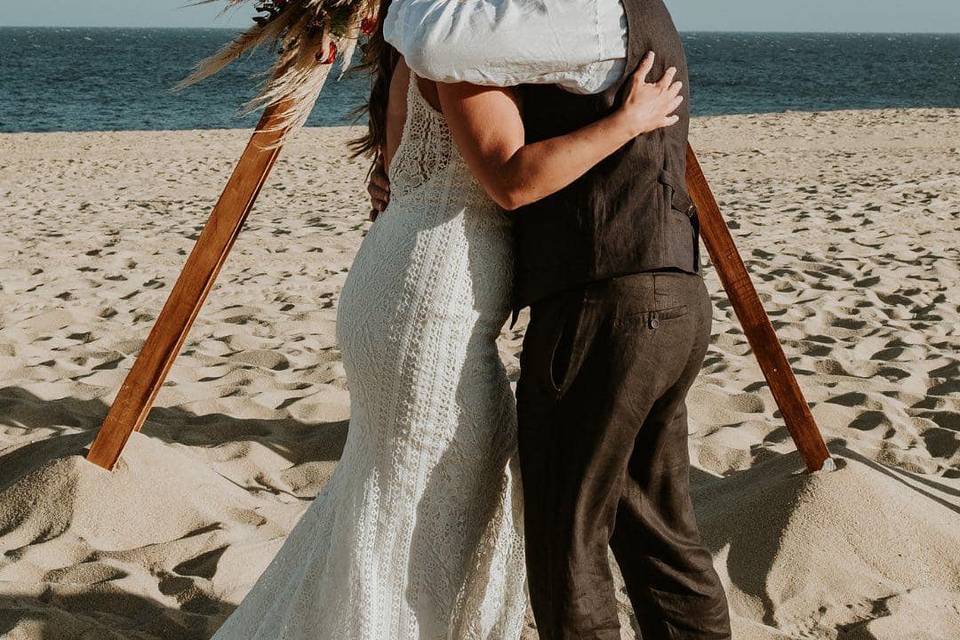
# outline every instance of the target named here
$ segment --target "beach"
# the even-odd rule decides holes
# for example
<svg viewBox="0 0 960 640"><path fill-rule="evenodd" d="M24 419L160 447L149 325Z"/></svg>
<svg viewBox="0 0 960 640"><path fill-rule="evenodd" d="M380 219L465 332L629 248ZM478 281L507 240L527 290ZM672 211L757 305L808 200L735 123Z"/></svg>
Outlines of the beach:
<svg viewBox="0 0 960 640"><path fill-rule="evenodd" d="M248 590L336 466L348 426L351 406L334 334L338 293L368 224L364 183L367 161L349 159L344 146L359 128L307 128L287 146L158 397L156 408L111 475L82 459L250 135L241 130L0 134L0 637L16 640L208 639ZM840 468L832 473L806 474L743 332L709 262L704 273L714 304L713 342L689 401L691 482L701 528L729 596L736 639L951 640L960 634L960 109L905 109L708 117L693 120L691 138L774 325ZM513 381L517 377L525 317L502 335L499 351ZM624 637L635 637L623 589Z"/></svg>

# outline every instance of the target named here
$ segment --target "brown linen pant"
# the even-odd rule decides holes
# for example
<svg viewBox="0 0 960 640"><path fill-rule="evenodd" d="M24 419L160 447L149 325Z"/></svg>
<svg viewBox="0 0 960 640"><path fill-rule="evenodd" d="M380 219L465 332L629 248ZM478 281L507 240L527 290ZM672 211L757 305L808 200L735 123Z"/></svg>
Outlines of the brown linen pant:
<svg viewBox="0 0 960 640"><path fill-rule="evenodd" d="M656 272L631 275L594 283L552 297L532 307L522 355L522 371L518 389L520 461L524 490L526 549L532 603L541 640L619 640L620 634L614 584L608 558L608 547L613 550L645 640L728 640L731 636L727 600L708 551L702 546L689 493L688 431L685 398L700 369L708 347L712 318L710 300L701 276L672 272Z"/></svg>

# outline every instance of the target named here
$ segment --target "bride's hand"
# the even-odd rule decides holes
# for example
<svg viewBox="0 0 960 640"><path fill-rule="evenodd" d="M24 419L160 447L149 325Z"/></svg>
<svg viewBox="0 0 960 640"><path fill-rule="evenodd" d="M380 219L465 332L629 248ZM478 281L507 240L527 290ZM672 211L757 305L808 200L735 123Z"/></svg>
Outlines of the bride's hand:
<svg viewBox="0 0 960 640"><path fill-rule="evenodd" d="M390 184L381 156L376 162L370 174L367 190L371 200L371 211L369 217L371 221L375 221L383 211L387 208L390 198Z"/></svg>
<svg viewBox="0 0 960 640"><path fill-rule="evenodd" d="M634 137L657 129L671 126L679 122L679 116L673 114L680 106L684 99L680 92L683 86L681 82L673 82L677 72L676 67L670 67L658 82L647 83L647 77L653 67L655 56L654 52L649 52L629 82L631 83L630 90L624 103L617 113L618 117L628 129Z"/></svg>

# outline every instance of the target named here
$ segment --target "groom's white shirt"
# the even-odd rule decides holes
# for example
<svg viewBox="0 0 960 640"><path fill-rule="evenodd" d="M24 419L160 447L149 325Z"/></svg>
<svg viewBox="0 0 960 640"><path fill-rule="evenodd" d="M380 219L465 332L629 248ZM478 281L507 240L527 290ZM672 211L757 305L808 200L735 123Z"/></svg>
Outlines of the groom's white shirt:
<svg viewBox="0 0 960 640"><path fill-rule="evenodd" d="M600 92L615 84L624 72L627 46L627 26L625 13L620 0L394 0L384 21L384 37L403 55L410 68L420 76L440 82L463 82L491 86L514 86L520 84L556 84L570 91L586 94Z"/></svg>

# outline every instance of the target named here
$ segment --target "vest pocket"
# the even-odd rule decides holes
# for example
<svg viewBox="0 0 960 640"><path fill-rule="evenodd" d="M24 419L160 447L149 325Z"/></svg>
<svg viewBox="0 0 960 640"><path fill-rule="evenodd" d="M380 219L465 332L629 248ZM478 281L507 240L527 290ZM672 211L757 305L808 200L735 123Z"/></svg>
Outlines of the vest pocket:
<svg viewBox="0 0 960 640"><path fill-rule="evenodd" d="M660 172L659 181L664 187L665 199L673 216L683 216L689 224L689 230L679 226L679 219L675 222L671 220L667 225L675 227L675 232L671 235L675 241L682 245L677 249L688 249L690 255L689 268L692 273L698 273L700 269L700 229L698 212L685 187L685 179L671 172L664 170Z"/></svg>
<svg viewBox="0 0 960 640"><path fill-rule="evenodd" d="M685 180L666 171L661 171L659 178L659 182L667 187L667 197L673 209L682 213L692 220L697 214L696 208L692 200L689 196L684 185Z"/></svg>

